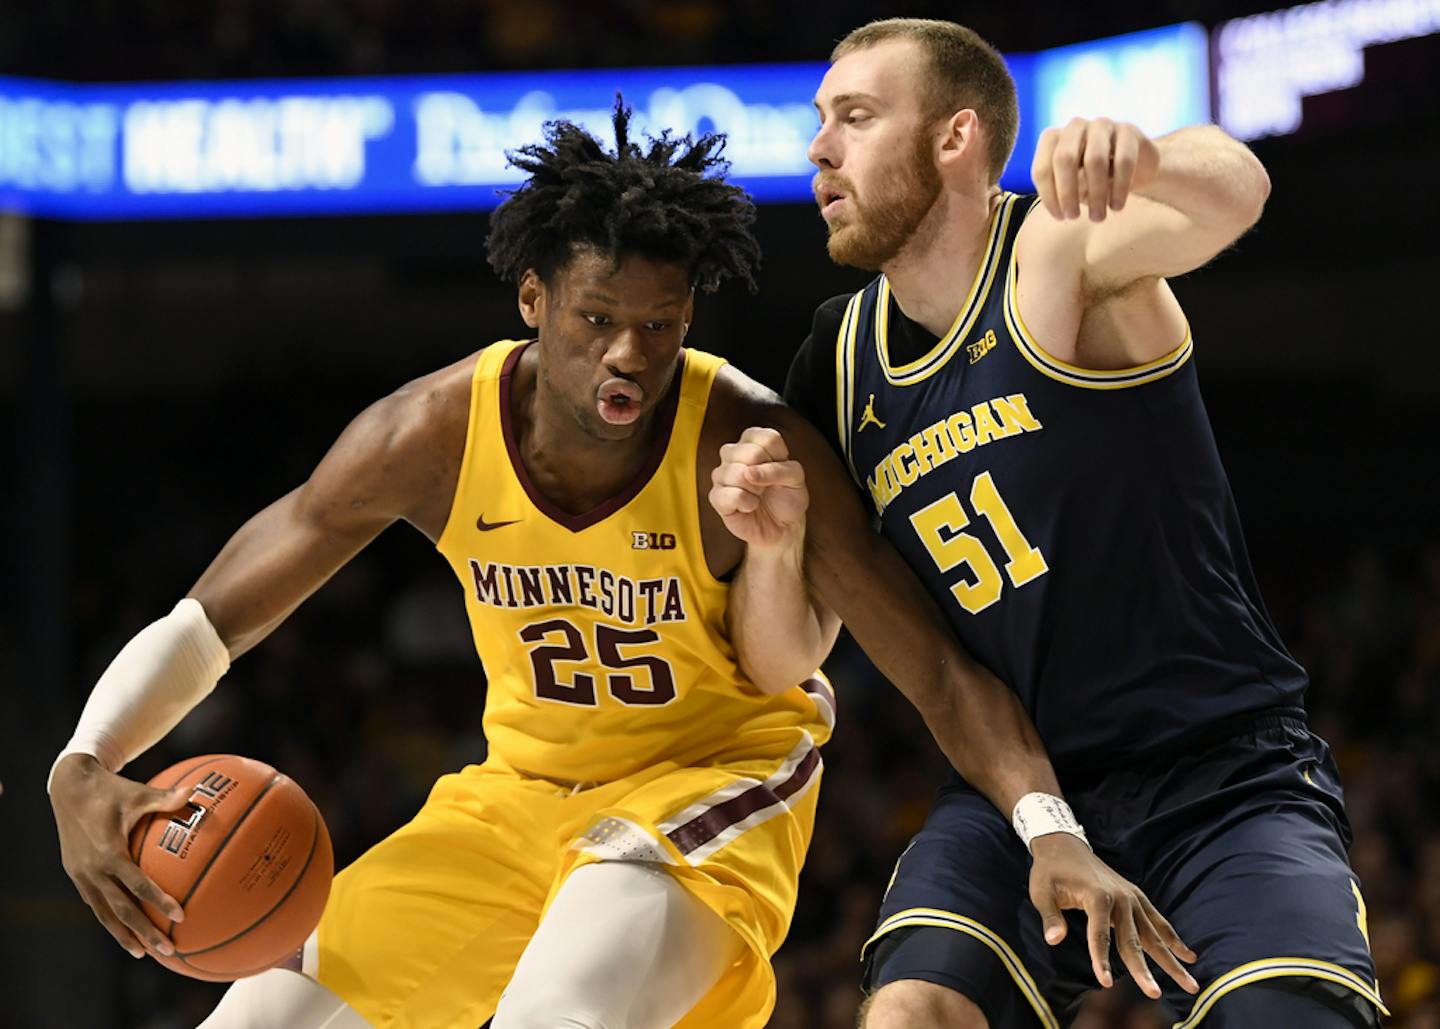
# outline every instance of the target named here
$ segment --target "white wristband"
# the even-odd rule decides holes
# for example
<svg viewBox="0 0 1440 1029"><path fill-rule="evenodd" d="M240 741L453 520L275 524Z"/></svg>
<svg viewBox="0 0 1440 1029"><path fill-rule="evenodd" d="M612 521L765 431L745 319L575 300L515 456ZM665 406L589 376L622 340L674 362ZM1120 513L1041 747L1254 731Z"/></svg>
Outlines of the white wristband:
<svg viewBox="0 0 1440 1029"><path fill-rule="evenodd" d="M1069 805L1061 798L1046 793L1032 792L1024 796L1016 803L1012 816L1013 828L1029 850L1035 837L1058 833L1064 833L1072 835L1089 845L1084 829L1076 819Z"/></svg>
<svg viewBox="0 0 1440 1029"><path fill-rule="evenodd" d="M229 666L229 653L198 601L185 597L170 614L143 629L120 652L99 679L86 704L73 735L52 766L46 792L60 760L73 753L91 754L109 771L116 772L163 737L212 690Z"/></svg>

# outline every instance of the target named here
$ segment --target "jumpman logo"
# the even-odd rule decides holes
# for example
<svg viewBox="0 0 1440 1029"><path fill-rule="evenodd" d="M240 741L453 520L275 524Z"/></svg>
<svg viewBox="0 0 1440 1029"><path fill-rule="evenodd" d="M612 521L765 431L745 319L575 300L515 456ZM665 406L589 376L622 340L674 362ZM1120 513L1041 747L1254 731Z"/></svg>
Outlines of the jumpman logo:
<svg viewBox="0 0 1440 1029"><path fill-rule="evenodd" d="M886 423L878 419L874 410L875 395L871 393L862 414L860 423L856 431L858 433L864 430L867 426L872 424L881 429L886 428Z"/></svg>

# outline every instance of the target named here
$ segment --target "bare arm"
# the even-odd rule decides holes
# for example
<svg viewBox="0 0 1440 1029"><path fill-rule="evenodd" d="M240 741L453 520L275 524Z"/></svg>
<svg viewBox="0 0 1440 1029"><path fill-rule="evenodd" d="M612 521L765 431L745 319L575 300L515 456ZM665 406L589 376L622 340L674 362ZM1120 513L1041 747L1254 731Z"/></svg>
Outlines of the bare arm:
<svg viewBox="0 0 1440 1029"><path fill-rule="evenodd" d="M730 620L743 667L774 658L746 653L763 639L769 647L794 654L787 686L799 681L824 659L842 620L881 672L917 707L951 764L1007 816L1024 793L1059 793L1059 786L1035 729L1014 693L965 653L933 600L890 543L874 530L852 480L816 429L769 391L729 368L715 383L710 411L725 411L729 442L720 447L720 462L711 476L710 500L730 532L745 542L746 551L730 594Z"/></svg>
<svg viewBox="0 0 1440 1029"><path fill-rule="evenodd" d="M442 528L463 443L467 393L441 384L465 372L457 365L386 398L363 413L346 429L305 485L266 508L238 531L175 612L148 627L127 645L93 691L74 740L52 770L51 795L65 869L98 918L122 946L138 957L148 948L170 954L172 946L136 905L142 898L177 919L184 916L178 904L142 873L127 852L128 833L144 814L177 810L187 798L136 783L116 774L125 762L161 738L213 687L229 661L261 639L389 523L404 517L432 535Z"/></svg>
<svg viewBox="0 0 1440 1029"><path fill-rule="evenodd" d="M1015 693L962 648L938 607L892 545L872 529L857 492L839 462L811 426L787 410L777 418L794 455L805 470L811 501L806 523L806 568L809 585L818 602L835 612L879 670L914 704L953 767L1007 817L1021 797L1032 791L1060 795L1060 786L1037 732Z"/></svg>
<svg viewBox="0 0 1440 1029"><path fill-rule="evenodd" d="M787 463L805 467L811 495L809 515L802 508L773 545L750 543L730 599L732 628L741 630L734 641L742 656L759 643L794 654L797 665L813 668L827 654L834 637L818 631L842 620L878 669L912 701L955 769L1006 814L1030 791L1059 795L1059 785L1037 734L1015 695L960 647L936 606L889 543L870 529L853 487L833 474L837 463L820 442L816 447L813 429L794 416L774 412L770 421L780 423L799 460ZM730 458L716 472L729 480L712 491L712 504L723 505L725 491L740 494L757 506L786 471L782 463L764 463L763 455L752 465ZM750 428L736 447L773 448L783 435L775 429ZM721 510L729 526L744 513ZM741 479L758 490L744 492Z"/></svg>
<svg viewBox="0 0 1440 1029"><path fill-rule="evenodd" d="M412 523L434 541L443 529L453 495L464 442L473 357L409 384L370 406L349 424L304 484L261 511L237 531L188 593L201 603L234 659L257 644L329 578L391 524L402 519Z"/></svg>
<svg viewBox="0 0 1440 1029"><path fill-rule="evenodd" d="M1176 276L1200 267L1227 248L1258 220L1271 186L1263 166L1249 149L1214 126L1194 126L1151 140L1133 126L1104 119L1076 119L1062 129L1047 129L1039 141L1031 171L1045 211L1026 221L1026 258L1072 265L1087 296L1115 292L1144 279Z"/></svg>
<svg viewBox="0 0 1440 1029"><path fill-rule="evenodd" d="M747 544L732 586L727 607L727 623L742 671L765 693L781 693L810 675L828 655L840 630L840 619L811 596L805 578L805 513L809 500L803 470L790 456L782 435L772 428L747 428L738 442L721 447L721 462L713 472L710 501L731 532Z"/></svg>
<svg viewBox="0 0 1440 1029"><path fill-rule="evenodd" d="M410 408L415 399L401 392L373 404L348 426L305 483L256 514L234 534L187 595L199 601L234 658L252 648L283 622L299 605L392 523L406 517L423 484L423 458L414 452L424 446L425 427Z"/></svg>

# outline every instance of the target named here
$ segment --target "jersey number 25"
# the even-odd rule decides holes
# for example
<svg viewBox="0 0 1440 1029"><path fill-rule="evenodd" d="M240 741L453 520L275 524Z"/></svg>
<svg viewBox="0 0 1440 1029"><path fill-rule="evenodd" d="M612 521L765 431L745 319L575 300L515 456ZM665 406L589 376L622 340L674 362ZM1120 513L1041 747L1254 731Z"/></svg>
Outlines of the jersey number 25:
<svg viewBox="0 0 1440 1029"><path fill-rule="evenodd" d="M598 622L594 627L595 644L594 655L606 670L606 687L611 696L628 706L662 706L675 699L677 692L672 668L664 659L652 654L625 656L620 647L649 645L659 641L660 635L652 629L624 630ZM595 666L581 628L564 619L556 618L527 625L518 634L525 643L540 643L529 651L538 698L572 705L593 707L598 705L595 675L582 671L574 671L570 682L561 681L556 665L561 662ZM635 675L642 670L648 673L649 685L642 685ZM559 642L550 642L558 635Z"/></svg>

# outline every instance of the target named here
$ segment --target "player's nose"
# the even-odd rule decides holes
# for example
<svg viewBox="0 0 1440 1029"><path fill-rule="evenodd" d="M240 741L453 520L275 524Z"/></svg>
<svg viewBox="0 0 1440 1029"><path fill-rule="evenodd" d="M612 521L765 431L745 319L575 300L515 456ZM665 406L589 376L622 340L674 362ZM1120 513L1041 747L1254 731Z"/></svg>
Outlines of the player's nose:
<svg viewBox="0 0 1440 1029"><path fill-rule="evenodd" d="M807 157L811 164L822 170L830 170L839 167L838 152L836 145L834 133L830 127L821 125L812 139L807 149Z"/></svg>
<svg viewBox="0 0 1440 1029"><path fill-rule="evenodd" d="M610 369L619 374L632 376L645 370L648 365L648 356L645 349L643 336L640 330L634 327L623 329L612 336L604 356L604 362Z"/></svg>

